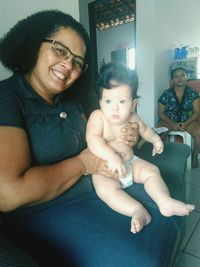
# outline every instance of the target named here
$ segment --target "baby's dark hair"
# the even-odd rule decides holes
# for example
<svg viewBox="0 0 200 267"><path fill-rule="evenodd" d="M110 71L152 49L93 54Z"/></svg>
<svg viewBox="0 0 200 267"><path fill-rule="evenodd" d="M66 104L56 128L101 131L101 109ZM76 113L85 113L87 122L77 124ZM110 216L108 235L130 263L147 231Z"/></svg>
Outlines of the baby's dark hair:
<svg viewBox="0 0 200 267"><path fill-rule="evenodd" d="M97 81L96 88L96 92L99 100L103 97L102 96L103 89L111 89L120 85L125 84L129 86L132 92L132 96L134 100L135 99L139 97L137 95L138 83L138 79L137 75L135 71L128 68L123 64L118 62L117 63L111 62L106 64L101 67L99 76Z"/></svg>
<svg viewBox="0 0 200 267"><path fill-rule="evenodd" d="M7 34L0 40L0 60L4 66L13 71L13 72L17 71L21 73L26 73L30 72L35 65L37 60L40 47L42 43L45 39L50 38L62 27L66 28L70 28L74 30L82 37L84 41L86 46L86 50L85 63L90 64L88 61L90 60L89 50L90 44L88 35L82 25L78 22L70 15L58 10L43 10L27 17L21 20L9 30Z"/></svg>
<svg viewBox="0 0 200 267"><path fill-rule="evenodd" d="M184 71L185 74L187 74L185 68L181 67L177 67L177 68L171 70L170 75L171 79L173 79L176 72L180 70Z"/></svg>

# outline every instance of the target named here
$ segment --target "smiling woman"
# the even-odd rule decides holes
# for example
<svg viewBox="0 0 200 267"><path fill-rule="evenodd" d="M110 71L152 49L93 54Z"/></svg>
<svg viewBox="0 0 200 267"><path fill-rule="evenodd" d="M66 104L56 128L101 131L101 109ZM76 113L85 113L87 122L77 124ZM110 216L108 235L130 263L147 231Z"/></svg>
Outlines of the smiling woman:
<svg viewBox="0 0 200 267"><path fill-rule="evenodd" d="M20 21L0 40L0 59L4 66L13 71L13 75L9 78L0 82L0 201L1 223L4 235L25 250L37 261L40 266L84 266L101 267L99 256L110 257L104 249L104 240L107 235L103 218L112 226L113 215L103 206L98 209L99 203L90 180L91 174L99 174L111 177L116 176L109 169L105 161L97 157L86 148L85 132L86 128L86 121L83 113L84 109L82 103L86 107L88 103L88 97L92 102L94 94L90 88L94 89L92 60L88 35L80 23L75 20L69 15L57 10L46 10L34 14ZM137 141L137 126L131 125L123 129L123 140L131 146ZM97 232L93 225L99 229L102 237L95 242L99 249L94 248L95 253L92 262L88 253ZM110 240L115 241L112 237L118 232L114 230ZM93 217L96 219L96 223L89 218ZM129 253L130 262L133 256ZM116 247L114 254L119 251ZM125 227L122 221L121 228Z"/></svg>

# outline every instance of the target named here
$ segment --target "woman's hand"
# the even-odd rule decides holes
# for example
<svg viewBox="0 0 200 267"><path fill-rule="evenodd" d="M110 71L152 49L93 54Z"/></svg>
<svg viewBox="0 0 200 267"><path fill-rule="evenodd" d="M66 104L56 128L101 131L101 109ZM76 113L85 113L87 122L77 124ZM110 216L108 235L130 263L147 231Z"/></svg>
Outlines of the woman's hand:
<svg viewBox="0 0 200 267"><path fill-rule="evenodd" d="M186 124L182 122L183 123L178 123L178 130L181 131L185 131L186 129Z"/></svg>
<svg viewBox="0 0 200 267"><path fill-rule="evenodd" d="M78 156L82 163L84 167L84 170L85 174L96 174L112 178L117 178L118 176L117 172L113 172L110 170L109 170L107 162L94 155L88 148L84 150Z"/></svg>
<svg viewBox="0 0 200 267"><path fill-rule="evenodd" d="M130 146L134 146L138 141L139 133L138 128L138 124L135 122L129 122L126 126L122 127L121 132L122 132L121 136L120 136L122 140L124 140L125 143Z"/></svg>
<svg viewBox="0 0 200 267"><path fill-rule="evenodd" d="M179 124L177 123L172 122L170 125L170 129L174 131L179 131L180 129Z"/></svg>

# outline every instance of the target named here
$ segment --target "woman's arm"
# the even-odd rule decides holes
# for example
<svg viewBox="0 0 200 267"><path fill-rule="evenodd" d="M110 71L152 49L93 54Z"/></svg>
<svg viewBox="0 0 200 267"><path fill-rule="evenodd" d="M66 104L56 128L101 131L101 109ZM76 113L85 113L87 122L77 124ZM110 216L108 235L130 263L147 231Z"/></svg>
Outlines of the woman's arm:
<svg viewBox="0 0 200 267"><path fill-rule="evenodd" d="M184 128L186 128L188 124L189 124L194 121L198 119L200 115L200 98L196 99L193 101L193 113L191 117L186 121L184 123Z"/></svg>
<svg viewBox="0 0 200 267"><path fill-rule="evenodd" d="M86 150L77 156L51 165L41 166L31 166L31 157L29 144L26 132L23 129L14 127L7 127L1 126L0 129L0 205L0 211L9 211L21 206L45 202L58 196L77 182L84 173L108 174L108 169L105 164L105 162L93 155L90 151Z"/></svg>

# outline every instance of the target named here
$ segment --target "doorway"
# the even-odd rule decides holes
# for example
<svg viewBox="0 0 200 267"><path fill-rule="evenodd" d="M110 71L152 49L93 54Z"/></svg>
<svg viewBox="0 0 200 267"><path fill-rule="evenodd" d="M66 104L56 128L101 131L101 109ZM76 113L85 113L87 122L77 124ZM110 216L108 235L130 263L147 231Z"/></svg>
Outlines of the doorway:
<svg viewBox="0 0 200 267"><path fill-rule="evenodd" d="M88 4L89 19L90 35L92 48L94 55L94 60L95 72L96 78L100 68L102 64L106 63L109 61L120 61L129 66L134 68L135 64L136 24L136 0L97 0Z"/></svg>

